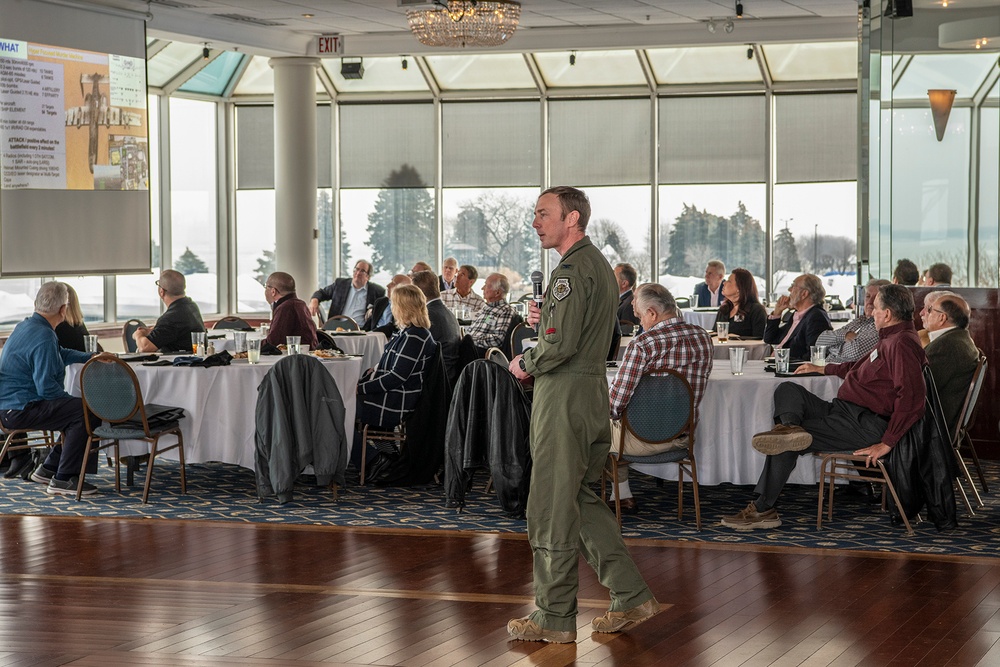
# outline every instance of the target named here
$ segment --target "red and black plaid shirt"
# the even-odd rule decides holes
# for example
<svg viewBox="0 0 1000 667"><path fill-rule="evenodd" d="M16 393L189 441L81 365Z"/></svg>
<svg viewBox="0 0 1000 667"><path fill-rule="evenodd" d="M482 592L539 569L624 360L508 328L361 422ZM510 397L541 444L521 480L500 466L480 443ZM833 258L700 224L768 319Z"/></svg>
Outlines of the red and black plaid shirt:
<svg viewBox="0 0 1000 667"><path fill-rule="evenodd" d="M626 407L641 377L645 374L667 369L677 371L687 379L694 393L695 419L713 364L713 343L705 328L686 323L680 317L663 321L635 337L626 350L622 364L610 388L610 414L612 419L619 419Z"/></svg>

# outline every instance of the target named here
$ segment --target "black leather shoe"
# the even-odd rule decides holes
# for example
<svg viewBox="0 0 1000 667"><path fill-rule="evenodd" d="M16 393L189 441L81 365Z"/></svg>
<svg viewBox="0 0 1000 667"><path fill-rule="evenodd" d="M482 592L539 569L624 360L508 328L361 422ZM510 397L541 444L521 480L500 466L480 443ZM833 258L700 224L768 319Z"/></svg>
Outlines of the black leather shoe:
<svg viewBox="0 0 1000 667"><path fill-rule="evenodd" d="M634 497L631 497L620 500L621 515L637 515L639 512L637 503ZM608 501L608 505L612 512L615 512L615 500Z"/></svg>

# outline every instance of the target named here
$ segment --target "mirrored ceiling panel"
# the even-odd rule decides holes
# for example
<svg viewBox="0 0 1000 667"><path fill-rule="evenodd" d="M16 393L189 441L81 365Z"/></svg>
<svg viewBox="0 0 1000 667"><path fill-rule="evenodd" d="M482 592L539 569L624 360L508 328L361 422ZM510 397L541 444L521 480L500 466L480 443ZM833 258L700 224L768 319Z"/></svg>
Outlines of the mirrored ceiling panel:
<svg viewBox="0 0 1000 667"><path fill-rule="evenodd" d="M893 91L893 99L926 99L928 89L953 89L957 91L957 98L970 98L983 84L987 75L996 64L998 57L996 53L966 53L964 54L930 54L914 56Z"/></svg>
<svg viewBox="0 0 1000 667"><path fill-rule="evenodd" d="M360 79L345 79L341 73L341 59L323 59L322 64L334 83L336 90L340 92L396 92L429 91L429 87L412 57L364 57L362 63L364 76Z"/></svg>
<svg viewBox="0 0 1000 667"><path fill-rule="evenodd" d="M760 69L751 49L747 58L749 46L728 45L724 46L654 49L646 50L657 84L675 85L682 84L763 82Z"/></svg>
<svg viewBox="0 0 1000 667"><path fill-rule="evenodd" d="M182 71L202 56L202 46L177 42L173 42L157 53L152 59L147 61L147 71L148 85L154 87L162 87L171 81Z"/></svg>
<svg viewBox="0 0 1000 667"><path fill-rule="evenodd" d="M766 44L762 46L766 64L775 82L787 81L842 80L852 79L856 80L858 76L858 58L856 40L846 42L835 42L792 44Z"/></svg>
<svg viewBox="0 0 1000 667"><path fill-rule="evenodd" d="M524 58L521 54L478 54L455 56L428 56L426 60L435 80L442 90L470 90L537 89Z"/></svg>
<svg viewBox="0 0 1000 667"><path fill-rule="evenodd" d="M620 51L541 52L534 55L546 85L553 88L568 87L646 86L647 84L635 50Z"/></svg>

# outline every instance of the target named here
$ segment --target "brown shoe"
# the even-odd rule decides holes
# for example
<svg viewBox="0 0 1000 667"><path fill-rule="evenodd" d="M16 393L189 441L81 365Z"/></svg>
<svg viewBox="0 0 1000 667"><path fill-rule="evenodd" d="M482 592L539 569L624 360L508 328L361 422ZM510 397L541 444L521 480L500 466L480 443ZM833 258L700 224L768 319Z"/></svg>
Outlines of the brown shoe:
<svg viewBox="0 0 1000 667"><path fill-rule="evenodd" d="M629 498L620 499L620 509L622 515L637 515L639 512L638 505L633 496ZM615 502L614 500L609 500L607 504L613 513L616 511Z"/></svg>
<svg viewBox="0 0 1000 667"><path fill-rule="evenodd" d="M608 611L603 616L594 618L592 622L593 631L603 633L615 633L628 629L653 617L661 611L659 603L652 598L638 606L624 611Z"/></svg>
<svg viewBox="0 0 1000 667"><path fill-rule="evenodd" d="M759 452L766 455L773 455L791 451L801 451L807 449L812 443L812 436L800 426L777 424L772 430L754 435L752 439L752 447Z"/></svg>
<svg viewBox="0 0 1000 667"><path fill-rule="evenodd" d="M568 631L560 631L543 628L528 617L509 620L507 630L512 640L529 641L537 641L553 643L574 643L577 636L576 630Z"/></svg>
<svg viewBox="0 0 1000 667"><path fill-rule="evenodd" d="M779 527L782 523L775 509L772 508L759 513L753 502L750 502L746 508L737 514L723 517L721 521L721 525L740 531L747 531L755 529L766 529Z"/></svg>

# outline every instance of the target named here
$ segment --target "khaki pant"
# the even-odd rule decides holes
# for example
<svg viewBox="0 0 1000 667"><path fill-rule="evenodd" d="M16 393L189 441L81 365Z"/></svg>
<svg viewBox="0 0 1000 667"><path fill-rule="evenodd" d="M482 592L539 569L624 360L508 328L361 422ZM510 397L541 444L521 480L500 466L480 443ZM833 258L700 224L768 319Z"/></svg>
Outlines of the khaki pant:
<svg viewBox="0 0 1000 667"><path fill-rule="evenodd" d="M677 449L688 449L688 436L683 436L664 443L651 444L643 441L634 436L631 432L626 432L623 450L624 454L634 456L649 456ZM620 420L611 420L611 452L617 453L621 439L623 427ZM619 483L627 481L629 474L629 464L625 461L620 461L618 469L618 477Z"/></svg>

